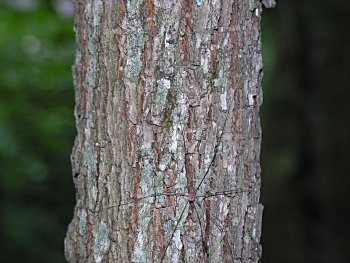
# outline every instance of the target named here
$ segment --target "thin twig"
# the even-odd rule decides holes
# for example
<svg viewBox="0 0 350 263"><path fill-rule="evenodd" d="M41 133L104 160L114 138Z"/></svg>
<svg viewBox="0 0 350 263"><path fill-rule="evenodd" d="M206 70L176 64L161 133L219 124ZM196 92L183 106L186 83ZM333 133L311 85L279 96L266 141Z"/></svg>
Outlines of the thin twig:
<svg viewBox="0 0 350 263"><path fill-rule="evenodd" d="M227 120L229 115L230 110L228 110L228 111L225 118L223 127L217 143L214 149L214 153L210 163L203 177L197 187L195 193L196 193L201 186L205 179L216 157L218 150L226 125ZM165 251L161 260L161 263L162 263L166 255L167 250L170 244L177 229L177 227L182 218L183 215L188 203L189 203L189 200L187 200L186 204L182 211L174 230L172 233L170 240L169 240L165 249ZM194 200L190 201L193 202ZM185 146L186 148L186 143Z"/></svg>
<svg viewBox="0 0 350 263"><path fill-rule="evenodd" d="M207 252L208 247L207 249L207 244L205 242L204 236L203 234L201 222L198 211L197 210L195 205L194 204L194 209L196 213L199 223L201 235L202 240L203 254L204 258L206 254L207 256L208 250Z"/></svg>
<svg viewBox="0 0 350 263"><path fill-rule="evenodd" d="M189 202L187 199L185 206L182 211L180 216L177 222L173 232L172 233L172 234L166 246L164 253L162 257L161 262L162 263L165 258L167 251L168 248L173 238L179 224L185 211L187 206L189 203Z"/></svg>
<svg viewBox="0 0 350 263"><path fill-rule="evenodd" d="M157 193L141 197L134 200L131 200L127 202L112 206L111 206L106 209L110 209L114 208L131 204L136 203L145 199L150 198L155 198L161 196L182 196L187 197L188 195L183 193L169 192L165 192L161 193Z"/></svg>
<svg viewBox="0 0 350 263"><path fill-rule="evenodd" d="M205 173L203 177L196 188L196 192L198 191L204 181L206 177L209 173L211 167L216 157L217 151L218 153L219 146L221 142L221 140L225 130L226 124L229 114L230 110L228 110L228 111L225 118L223 127L221 133L219 137L219 139L216 145L215 144L214 152L213 156Z"/></svg>
<svg viewBox="0 0 350 263"><path fill-rule="evenodd" d="M233 247L229 239L227 238L225 238L224 231L224 227L221 227L218 222L220 222L220 221L216 216L212 214L210 219L214 224L219 231L223 234L223 239L226 239L228 243L229 247L229 250L232 258L233 260L233 254L232 247ZM196 203L198 207L202 210L204 210L203 208Z"/></svg>

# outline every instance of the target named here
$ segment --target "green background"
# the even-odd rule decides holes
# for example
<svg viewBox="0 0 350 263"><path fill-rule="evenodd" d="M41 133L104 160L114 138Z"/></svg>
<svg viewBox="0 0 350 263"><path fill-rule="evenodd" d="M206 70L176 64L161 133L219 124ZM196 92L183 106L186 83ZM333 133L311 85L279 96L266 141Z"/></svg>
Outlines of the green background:
<svg viewBox="0 0 350 263"><path fill-rule="evenodd" d="M75 134L73 110L74 106L74 93L70 68L74 54L74 33L72 29L72 18L63 16L58 13L53 2L46 1L26 1L33 4L21 6L20 3L25 1L9 1L0 5L0 163L1 185L1 219L0 262L22 262L64 262L63 243L67 225L71 219L75 200L69 158Z"/></svg>
<svg viewBox="0 0 350 263"><path fill-rule="evenodd" d="M263 177L262 200L265 206L263 228L263 262L271 263L336 262L350 262L348 250L350 231L348 224L350 194L349 153L349 125L350 107L348 103L350 67L350 44L347 27L350 4L346 0L322 1L280 0L276 9L264 11L263 20L264 102L261 113L263 130L262 161ZM74 93L70 68L74 55L74 33L69 0L46 1L34 0L3 0L0 4L0 147L1 211L0 262L64 262L63 251L63 242L67 226L72 217L75 199L69 158L75 134L73 111L74 105Z"/></svg>

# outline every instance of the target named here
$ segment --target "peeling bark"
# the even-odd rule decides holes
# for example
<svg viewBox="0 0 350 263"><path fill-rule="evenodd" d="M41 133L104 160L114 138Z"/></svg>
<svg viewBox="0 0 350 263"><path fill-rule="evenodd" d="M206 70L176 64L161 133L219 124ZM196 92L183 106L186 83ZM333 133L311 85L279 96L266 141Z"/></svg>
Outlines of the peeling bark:
<svg viewBox="0 0 350 263"><path fill-rule="evenodd" d="M262 74L260 23L262 8L260 1L228 0L75 0L76 59L73 68L76 102L75 115L78 132L72 155L73 175L77 199L74 215L65 240L65 252L67 262L258 262L261 255L260 237L261 231L262 206L259 202L260 192L260 168L259 161L261 134L259 119L259 108L262 102L261 80Z"/></svg>

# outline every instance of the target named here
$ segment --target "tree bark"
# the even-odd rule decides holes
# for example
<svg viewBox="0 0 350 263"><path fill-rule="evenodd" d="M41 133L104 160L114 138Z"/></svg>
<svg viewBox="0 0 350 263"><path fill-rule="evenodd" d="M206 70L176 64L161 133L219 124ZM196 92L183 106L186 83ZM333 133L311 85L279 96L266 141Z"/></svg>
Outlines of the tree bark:
<svg viewBox="0 0 350 263"><path fill-rule="evenodd" d="M262 207L259 203L260 191L260 169L259 160L261 137L259 110L262 100L261 82L262 70L260 34L261 1L253 0L75 0L76 59L73 69L76 98L75 113L78 131L72 155L73 175L77 196L74 218L69 226L65 244L66 260L73 262L258 262L261 255L260 242Z"/></svg>

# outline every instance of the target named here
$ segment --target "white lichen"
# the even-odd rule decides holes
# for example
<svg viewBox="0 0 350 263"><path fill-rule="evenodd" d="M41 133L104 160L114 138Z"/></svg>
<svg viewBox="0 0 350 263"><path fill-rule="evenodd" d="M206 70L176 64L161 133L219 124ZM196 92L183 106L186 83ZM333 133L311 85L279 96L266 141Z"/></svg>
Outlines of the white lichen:
<svg viewBox="0 0 350 263"><path fill-rule="evenodd" d="M152 218L149 212L149 205L145 205L139 210L139 214L140 222L137 237L132 255L132 262L135 262L146 263L147 261L146 255L144 247L148 241L147 237L149 236L149 229Z"/></svg>
<svg viewBox="0 0 350 263"><path fill-rule="evenodd" d="M195 139L196 141L200 141L202 137L202 131L196 131L195 135Z"/></svg>
<svg viewBox="0 0 350 263"><path fill-rule="evenodd" d="M180 125L176 125L172 132L171 142L169 148L170 152L175 153L177 152L178 142L178 136L177 127Z"/></svg>
<svg viewBox="0 0 350 263"><path fill-rule="evenodd" d="M223 111L226 111L228 109L227 104L227 92L226 89L224 93L220 95L221 107Z"/></svg>
<svg viewBox="0 0 350 263"><path fill-rule="evenodd" d="M205 0L196 0L197 5L199 6L203 5L204 1Z"/></svg>
<svg viewBox="0 0 350 263"><path fill-rule="evenodd" d="M173 239L175 247L179 250L181 250L183 246L182 242L181 241L181 235L180 235L181 233L179 229L177 229L174 235Z"/></svg>
<svg viewBox="0 0 350 263"><path fill-rule="evenodd" d="M244 242L247 244L249 244L251 240L250 236L246 235L244 237Z"/></svg>
<svg viewBox="0 0 350 263"><path fill-rule="evenodd" d="M256 95L252 94L249 94L248 97L248 106L253 106L255 103Z"/></svg>
<svg viewBox="0 0 350 263"><path fill-rule="evenodd" d="M94 240L94 258L96 263L101 263L105 255L108 250L110 243L109 236L109 232L107 224L105 222L101 221L99 224Z"/></svg>
<svg viewBox="0 0 350 263"><path fill-rule="evenodd" d="M235 216L232 220L232 225L233 227L237 227L239 224L239 219L236 217Z"/></svg>
<svg viewBox="0 0 350 263"><path fill-rule="evenodd" d="M159 165L159 169L162 171L166 171L165 170L169 164L171 160L171 155L169 154L167 154L163 156Z"/></svg>
<svg viewBox="0 0 350 263"><path fill-rule="evenodd" d="M151 148L146 148L142 150L141 155L142 159L141 166L141 175L140 186L141 190L145 193L149 193L149 190L152 186L153 178L155 174L156 169L154 161L155 159L155 154L152 148L150 147Z"/></svg>
<svg viewBox="0 0 350 263"><path fill-rule="evenodd" d="M209 57L206 53L206 51L201 57L201 65L204 73L207 74L209 71Z"/></svg>
<svg viewBox="0 0 350 263"><path fill-rule="evenodd" d="M254 226L252 233L252 237L255 238L256 236L256 228Z"/></svg>
<svg viewBox="0 0 350 263"><path fill-rule="evenodd" d="M225 83L225 78L219 77L221 78L215 79L214 80L214 87L219 87L224 85Z"/></svg>

